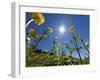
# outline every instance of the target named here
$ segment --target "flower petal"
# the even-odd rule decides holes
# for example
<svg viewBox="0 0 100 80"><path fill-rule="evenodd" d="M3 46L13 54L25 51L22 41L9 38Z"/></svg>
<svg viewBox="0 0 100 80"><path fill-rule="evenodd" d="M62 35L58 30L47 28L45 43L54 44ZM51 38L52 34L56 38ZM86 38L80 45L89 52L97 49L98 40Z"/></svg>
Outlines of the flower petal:
<svg viewBox="0 0 100 80"><path fill-rule="evenodd" d="M42 13L32 13L32 14L31 18L34 19L34 23L38 25L40 25L44 23L45 21L44 17Z"/></svg>
<svg viewBox="0 0 100 80"><path fill-rule="evenodd" d="M33 38L36 38L34 39L38 38L38 34L37 33L34 29L30 29L29 31L29 35Z"/></svg>
<svg viewBox="0 0 100 80"><path fill-rule="evenodd" d="M76 35L76 40L81 40L81 37L78 35Z"/></svg>
<svg viewBox="0 0 100 80"><path fill-rule="evenodd" d="M52 33L53 32L53 28L49 27L48 28L48 32Z"/></svg>
<svg viewBox="0 0 100 80"><path fill-rule="evenodd" d="M75 31L74 26L71 26L69 29L70 32L74 32Z"/></svg>

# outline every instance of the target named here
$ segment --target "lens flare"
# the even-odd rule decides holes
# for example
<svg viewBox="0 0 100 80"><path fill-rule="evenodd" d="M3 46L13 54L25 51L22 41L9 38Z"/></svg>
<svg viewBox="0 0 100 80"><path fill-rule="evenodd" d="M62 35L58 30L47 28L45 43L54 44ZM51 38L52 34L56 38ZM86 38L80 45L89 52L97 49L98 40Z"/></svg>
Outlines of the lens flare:
<svg viewBox="0 0 100 80"><path fill-rule="evenodd" d="M63 26L62 25L59 29L60 33L64 34L63 33L65 32L65 27Z"/></svg>

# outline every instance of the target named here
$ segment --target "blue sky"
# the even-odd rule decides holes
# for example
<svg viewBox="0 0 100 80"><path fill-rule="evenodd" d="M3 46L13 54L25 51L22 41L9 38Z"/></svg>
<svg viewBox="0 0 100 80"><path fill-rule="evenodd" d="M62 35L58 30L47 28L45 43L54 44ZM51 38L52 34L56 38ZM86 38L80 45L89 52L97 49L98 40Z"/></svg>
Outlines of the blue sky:
<svg viewBox="0 0 100 80"><path fill-rule="evenodd" d="M44 28L45 26L45 28L52 27L54 31L51 35L52 35L52 38L44 40L42 40L39 44L38 49L44 49L42 50L46 49L50 50L52 46L51 44L53 40L54 42L55 36L58 36L59 38L59 44L65 45L66 39L67 41L72 40L69 30L69 27L73 25L75 28L75 34L80 34L81 37L87 42L89 42L89 15L83 15L67 14L60 14L56 13L58 14L47 13L43 13L43 14L45 18L45 22L41 25L39 26L37 25L33 22L30 23L26 29L26 32L28 32L30 28L32 28L36 30L38 34L41 34ZM26 22L28 22L31 18L31 14L32 14L31 12L27 12L26 15ZM66 32L65 32L62 34L59 30L60 26L61 27L64 26ZM32 40L27 44L34 44L34 39L30 39ZM78 57L77 53L76 51L73 55L73 56ZM66 53L68 53L68 51L65 47L64 49L66 50ZM26 37L31 37L28 35L26 35ZM78 44L81 45L81 43ZM84 53L84 50L83 51Z"/></svg>

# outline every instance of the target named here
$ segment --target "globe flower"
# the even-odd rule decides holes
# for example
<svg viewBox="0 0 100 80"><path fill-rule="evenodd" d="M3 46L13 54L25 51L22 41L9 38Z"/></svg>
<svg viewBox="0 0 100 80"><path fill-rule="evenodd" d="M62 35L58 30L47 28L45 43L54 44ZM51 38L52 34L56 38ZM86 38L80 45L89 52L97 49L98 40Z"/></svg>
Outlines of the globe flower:
<svg viewBox="0 0 100 80"><path fill-rule="evenodd" d="M31 18L34 19L34 23L38 25L40 25L44 23L45 21L44 17L42 13L32 13L32 14Z"/></svg>
<svg viewBox="0 0 100 80"><path fill-rule="evenodd" d="M30 29L29 31L29 35L33 38L36 38L34 39L38 38L38 34L37 33L34 29Z"/></svg>
<svg viewBox="0 0 100 80"><path fill-rule="evenodd" d="M70 32L74 32L75 31L74 26L71 26L69 29Z"/></svg>
<svg viewBox="0 0 100 80"><path fill-rule="evenodd" d="M48 32L52 33L53 32L53 28L49 27L48 28Z"/></svg>
<svg viewBox="0 0 100 80"><path fill-rule="evenodd" d="M26 39L26 43L30 42L30 38L28 36Z"/></svg>
<svg viewBox="0 0 100 80"><path fill-rule="evenodd" d="M81 40L80 36L78 35L76 35L76 40Z"/></svg>

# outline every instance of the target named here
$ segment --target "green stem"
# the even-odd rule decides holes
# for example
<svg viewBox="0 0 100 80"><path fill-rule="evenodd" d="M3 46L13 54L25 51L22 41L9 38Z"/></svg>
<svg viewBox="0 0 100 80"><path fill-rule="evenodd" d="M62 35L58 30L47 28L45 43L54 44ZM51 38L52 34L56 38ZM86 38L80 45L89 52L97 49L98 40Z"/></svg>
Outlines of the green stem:
<svg viewBox="0 0 100 80"><path fill-rule="evenodd" d="M78 46L74 33L72 34L73 36L76 47L76 49L78 53L80 60L81 64L83 64L81 56L79 51Z"/></svg>

